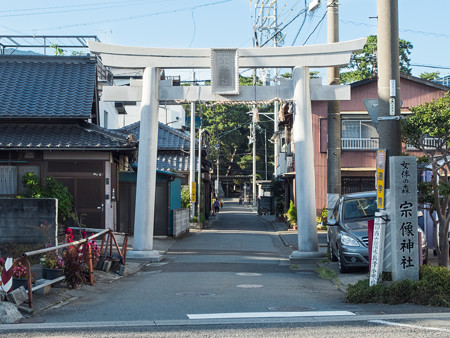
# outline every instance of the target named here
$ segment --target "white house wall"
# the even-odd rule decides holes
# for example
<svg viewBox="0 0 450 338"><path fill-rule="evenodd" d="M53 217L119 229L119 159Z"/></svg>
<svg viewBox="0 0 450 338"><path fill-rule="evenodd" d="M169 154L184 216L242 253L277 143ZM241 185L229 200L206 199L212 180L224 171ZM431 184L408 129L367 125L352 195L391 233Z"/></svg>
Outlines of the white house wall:
<svg viewBox="0 0 450 338"><path fill-rule="evenodd" d="M110 102L100 101L99 108L100 106L100 126L110 129L118 129L136 122L140 121L141 110L140 101L135 105L125 105L124 107L127 114L119 114L116 109L114 102ZM185 124L185 113L184 108L180 105L164 105L159 107L159 122L166 124L175 129L181 129Z"/></svg>

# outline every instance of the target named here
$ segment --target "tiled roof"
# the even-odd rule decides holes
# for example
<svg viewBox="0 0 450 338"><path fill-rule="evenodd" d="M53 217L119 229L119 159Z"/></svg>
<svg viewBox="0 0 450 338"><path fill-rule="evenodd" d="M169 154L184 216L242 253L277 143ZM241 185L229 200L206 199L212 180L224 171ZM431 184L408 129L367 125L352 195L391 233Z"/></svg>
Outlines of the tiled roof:
<svg viewBox="0 0 450 338"><path fill-rule="evenodd" d="M189 172L189 164L190 159L189 154L177 154L163 153L159 153L157 157L157 170L167 171L182 172Z"/></svg>
<svg viewBox="0 0 450 338"><path fill-rule="evenodd" d="M87 56L30 56L0 55L0 119L23 118L29 119L33 118L70 118L85 119L91 117L91 113L96 81L96 63Z"/></svg>
<svg viewBox="0 0 450 338"><path fill-rule="evenodd" d="M159 121L158 138L158 150L178 150L183 149L189 152L190 146L190 136L179 131L160 122ZM117 130L117 131L135 135L136 139L139 139L140 121L132 124ZM198 146L198 141L196 138L196 149Z"/></svg>
<svg viewBox="0 0 450 338"><path fill-rule="evenodd" d="M0 150L34 150L38 149L43 150L104 150L127 149L131 150L136 148L136 144L128 142L125 134L116 133L104 128L85 122L77 123L0 123Z"/></svg>

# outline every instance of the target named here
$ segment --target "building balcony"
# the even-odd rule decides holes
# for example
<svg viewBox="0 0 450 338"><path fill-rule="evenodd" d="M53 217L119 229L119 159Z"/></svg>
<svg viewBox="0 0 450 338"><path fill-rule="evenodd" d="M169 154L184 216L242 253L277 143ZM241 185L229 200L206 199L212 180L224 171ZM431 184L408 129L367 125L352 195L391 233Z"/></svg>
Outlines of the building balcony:
<svg viewBox="0 0 450 338"><path fill-rule="evenodd" d="M344 150L377 150L379 146L379 140L374 138L342 138L341 141L341 149Z"/></svg>
<svg viewBox="0 0 450 338"><path fill-rule="evenodd" d="M438 138L426 138L424 139L425 149L430 149L435 148L439 146L441 146L442 140ZM413 145L409 144L407 144L406 147L409 150L417 150L419 151L420 149L415 148ZM444 147L445 149L445 144Z"/></svg>

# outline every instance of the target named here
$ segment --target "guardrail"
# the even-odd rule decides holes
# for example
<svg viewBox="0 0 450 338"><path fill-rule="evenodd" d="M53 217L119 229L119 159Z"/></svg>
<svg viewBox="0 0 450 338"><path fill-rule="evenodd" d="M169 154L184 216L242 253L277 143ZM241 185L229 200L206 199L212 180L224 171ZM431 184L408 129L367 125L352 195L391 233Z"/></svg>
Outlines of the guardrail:
<svg viewBox="0 0 450 338"><path fill-rule="evenodd" d="M110 253L107 258L113 259L112 245L114 241L120 260L122 264L126 265L126 251L128 239L128 235L124 233L117 233L109 229L102 230L89 228L83 228L83 230L96 233L90 236L80 240L51 247L43 249L26 252L22 254L22 257L15 259L11 268L14 268L20 261L24 264L27 276L27 282L28 304L31 309L33 306L33 292L44 287L64 280L66 276L62 276L44 283L38 286L32 287L31 267L29 262L28 257L49 252L68 247L74 246L78 246L77 250L83 244L103 235L100 252L103 253L104 243L106 242L105 252L107 251L109 245ZM92 287L94 284L94 278L91 249L88 245L88 255L89 259L88 263L89 271L89 282ZM114 235L121 235L125 236L123 246L123 250L121 251L116 239ZM80 229L78 228L70 228L73 229Z"/></svg>

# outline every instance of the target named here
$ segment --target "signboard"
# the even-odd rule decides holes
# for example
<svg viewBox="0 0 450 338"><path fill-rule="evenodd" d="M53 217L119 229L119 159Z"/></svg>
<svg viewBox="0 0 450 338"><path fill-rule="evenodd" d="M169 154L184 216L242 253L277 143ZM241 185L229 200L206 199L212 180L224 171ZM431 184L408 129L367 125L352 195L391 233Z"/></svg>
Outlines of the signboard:
<svg viewBox="0 0 450 338"><path fill-rule="evenodd" d="M390 194L391 234L392 260L392 277L394 281L404 279L419 280L419 253L420 245L418 237L417 196L417 168L416 157L412 156L398 156L390 158Z"/></svg>
<svg viewBox="0 0 450 338"><path fill-rule="evenodd" d="M375 214L373 235L372 244L371 260L370 273L370 278L369 285L371 286L377 284L382 271L383 266L384 254L385 232L385 220L387 216L385 213L376 212Z"/></svg>
<svg viewBox="0 0 450 338"><path fill-rule="evenodd" d="M196 182L191 182L192 189L191 190L191 202L196 202Z"/></svg>
<svg viewBox="0 0 450 338"><path fill-rule="evenodd" d="M377 149L376 163L377 169L376 178L377 200L377 205L378 209L384 209L385 207L385 178L386 156L386 150L384 149L379 149L378 151Z"/></svg>
<svg viewBox="0 0 450 338"><path fill-rule="evenodd" d="M211 88L212 94L227 95L239 95L239 81L238 50L234 48L213 48L211 51Z"/></svg>

